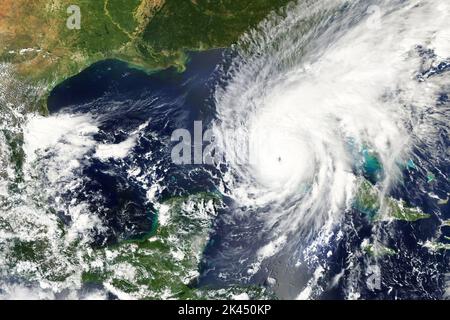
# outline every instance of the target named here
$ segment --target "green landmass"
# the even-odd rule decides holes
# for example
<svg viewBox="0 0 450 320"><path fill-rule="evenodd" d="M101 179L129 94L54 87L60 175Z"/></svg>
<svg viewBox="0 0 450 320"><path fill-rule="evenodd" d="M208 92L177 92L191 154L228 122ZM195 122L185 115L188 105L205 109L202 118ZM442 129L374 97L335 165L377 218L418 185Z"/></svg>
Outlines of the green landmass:
<svg viewBox="0 0 450 320"><path fill-rule="evenodd" d="M361 177L359 188L354 203L354 207L358 210L366 214L372 221L391 220L400 220L412 222L422 219L426 219L432 217L428 214L424 213L418 208L414 208L407 205L405 201L392 198L393 197L382 196L380 190L365 179Z"/></svg>
<svg viewBox="0 0 450 320"><path fill-rule="evenodd" d="M388 247L378 242L374 243L369 243L368 241L364 241L361 246L363 251L364 252L368 255L375 258L381 258L385 256L391 256L397 254L395 250Z"/></svg>
<svg viewBox="0 0 450 320"><path fill-rule="evenodd" d="M422 245L432 251L435 251L450 250L450 244L448 243L444 243L432 241L428 241Z"/></svg>
<svg viewBox="0 0 450 320"><path fill-rule="evenodd" d="M174 66L183 71L186 60L186 50L200 50L230 46L245 32L255 26L271 12L287 4L289 0L111 0L3 0L0 4L0 62L12 63L19 78L35 84L44 84L42 95L43 102L53 87L71 76L75 75L96 61L110 58L123 60L134 66L148 70L154 70ZM66 11L71 4L80 7L81 17L80 29L69 29L66 23L71 14ZM42 112L46 112L45 102L40 105Z"/></svg>

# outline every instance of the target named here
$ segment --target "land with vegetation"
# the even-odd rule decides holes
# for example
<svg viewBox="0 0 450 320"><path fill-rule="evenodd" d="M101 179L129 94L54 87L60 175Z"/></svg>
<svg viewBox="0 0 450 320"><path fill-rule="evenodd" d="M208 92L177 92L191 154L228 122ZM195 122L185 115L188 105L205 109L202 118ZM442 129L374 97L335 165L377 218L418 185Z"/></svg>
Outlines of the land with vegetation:
<svg viewBox="0 0 450 320"><path fill-rule="evenodd" d="M173 66L183 71L186 60L186 52L229 46L238 40L241 35L256 25L274 10L278 10L290 1L287 0L102 0L3 0L0 4L0 62L12 63L19 78L34 84L38 84L45 89L43 93L43 101L54 87L69 77L77 74L90 65L98 61L110 58L123 60L134 66L148 70L156 70ZM79 7L81 15L79 30L68 28L67 21L72 15L68 8L75 5ZM45 103L40 106L42 112L46 112Z"/></svg>

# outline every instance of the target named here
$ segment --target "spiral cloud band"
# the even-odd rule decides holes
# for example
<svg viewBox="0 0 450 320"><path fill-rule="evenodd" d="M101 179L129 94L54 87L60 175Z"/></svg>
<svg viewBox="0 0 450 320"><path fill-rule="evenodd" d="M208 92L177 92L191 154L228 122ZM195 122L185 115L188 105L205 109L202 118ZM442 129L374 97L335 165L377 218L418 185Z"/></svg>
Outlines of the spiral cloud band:
<svg viewBox="0 0 450 320"><path fill-rule="evenodd" d="M440 134L447 133L450 116L448 104L437 103L450 88L449 77L438 72L448 66L450 54L450 12L448 3L433 0L413 1L356 1L302 1L279 16L272 16L259 26L257 30L246 35L236 48L236 57L227 73L225 84L217 88L216 97L218 119L213 129L219 144L225 155L228 168L225 179L228 191L237 204L264 221L269 243L259 251L257 263L289 246L297 246L298 242L329 230L340 221L353 202L361 182L357 168L364 154L373 154L383 171L375 182L383 197L401 180L402 164L414 157L415 150L429 149L431 165L445 151L440 144ZM244 150L248 150L249 161L242 161Z"/></svg>

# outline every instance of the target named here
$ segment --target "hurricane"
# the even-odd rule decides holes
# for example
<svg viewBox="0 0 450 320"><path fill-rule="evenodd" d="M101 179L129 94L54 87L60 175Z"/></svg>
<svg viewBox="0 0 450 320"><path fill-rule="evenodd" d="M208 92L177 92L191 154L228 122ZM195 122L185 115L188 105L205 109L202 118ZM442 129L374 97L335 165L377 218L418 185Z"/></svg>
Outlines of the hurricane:
<svg viewBox="0 0 450 320"><path fill-rule="evenodd" d="M236 56L226 74L226 83L218 88L215 95L218 118L214 128L218 143L224 151L227 167L225 178L229 194L243 210L236 215L247 215L264 224L260 230L266 245L259 249L248 273L256 273L262 261L274 255L288 252L289 260L300 262L305 259L303 252L312 246L322 245L330 240L352 207L361 184L362 167L368 152L376 156L381 173L373 181L379 191L381 215L386 214L388 206L383 198L402 182L402 163L421 157L420 153L426 152L428 158L421 168L425 171L437 166L444 156L448 160L448 150L442 138L447 136L450 111L448 107L450 38L450 11L447 3L440 1L308 1L292 6L279 16L273 16L242 38L236 49Z"/></svg>

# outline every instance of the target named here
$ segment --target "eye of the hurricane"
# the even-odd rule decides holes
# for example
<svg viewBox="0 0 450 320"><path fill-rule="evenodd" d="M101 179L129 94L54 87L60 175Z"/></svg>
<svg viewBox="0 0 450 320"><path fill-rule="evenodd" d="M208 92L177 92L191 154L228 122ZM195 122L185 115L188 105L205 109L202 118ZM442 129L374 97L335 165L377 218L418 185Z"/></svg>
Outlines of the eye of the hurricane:
<svg viewBox="0 0 450 320"><path fill-rule="evenodd" d="M313 155L308 148L304 133L298 120L294 121L290 121L286 116L279 116L271 112L266 112L255 120L250 130L249 144L250 155L249 160L254 175L259 183L270 189L285 188L292 184L296 184L307 178L308 174L313 168L311 159Z"/></svg>

